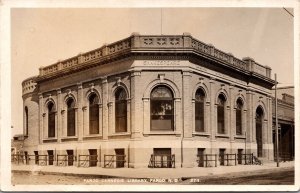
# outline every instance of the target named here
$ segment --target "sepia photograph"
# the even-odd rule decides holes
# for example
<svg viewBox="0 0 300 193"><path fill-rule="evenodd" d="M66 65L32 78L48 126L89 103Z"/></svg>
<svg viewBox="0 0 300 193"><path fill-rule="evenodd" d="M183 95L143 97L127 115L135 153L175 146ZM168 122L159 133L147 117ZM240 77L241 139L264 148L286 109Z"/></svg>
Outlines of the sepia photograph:
<svg viewBox="0 0 300 193"><path fill-rule="evenodd" d="M240 2L204 4L208 1L196 1L190 5L181 1L177 4L164 1L157 3L132 1L108 3L101 1L94 4L75 1L65 1L55 4L32 1L28 4L5 1L0 7L8 20L8 31L1 34L7 40L2 43L1 59L1 140L1 164L1 190L29 191L33 190L46 191L126 191L130 190L147 191L168 191L265 190L299 190L297 158L299 132L294 125L299 125L299 108L295 108L299 86L299 48L299 10L299 1L266 2L249 5L249 1ZM245 189L235 185L247 185ZM4 61L3 56L10 58Z"/></svg>

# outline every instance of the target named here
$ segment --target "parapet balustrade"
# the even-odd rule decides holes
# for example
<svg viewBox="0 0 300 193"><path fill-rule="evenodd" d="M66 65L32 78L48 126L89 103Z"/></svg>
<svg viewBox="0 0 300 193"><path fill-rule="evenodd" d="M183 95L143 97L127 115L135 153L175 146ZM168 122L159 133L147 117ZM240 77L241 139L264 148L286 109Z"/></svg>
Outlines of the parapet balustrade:
<svg viewBox="0 0 300 193"><path fill-rule="evenodd" d="M173 50L179 49L183 51L194 52L208 56L221 62L238 69L254 72L263 76L270 78L271 74L271 70L269 67L260 65L250 58L246 58L242 60L235 57L230 53L226 53L220 50L209 44L206 44L196 39L189 35L167 35L149 36L135 34L127 38L116 42L111 44L105 45L99 48L62 61L58 61L57 63L44 67L40 68L40 76L52 74L58 71L80 65L95 60L99 60L104 59L107 57L111 57L115 54L119 53L123 51L128 52L143 51L147 52L147 49L156 50L159 52L162 52L167 49L175 49Z"/></svg>

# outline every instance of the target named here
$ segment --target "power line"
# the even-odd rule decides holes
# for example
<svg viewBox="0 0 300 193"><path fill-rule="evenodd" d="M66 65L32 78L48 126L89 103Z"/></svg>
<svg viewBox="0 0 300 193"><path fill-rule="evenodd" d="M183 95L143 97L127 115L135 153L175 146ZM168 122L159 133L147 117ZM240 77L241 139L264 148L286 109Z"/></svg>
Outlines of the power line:
<svg viewBox="0 0 300 193"><path fill-rule="evenodd" d="M295 16L287 10L287 9L283 7L283 8L287 13L293 17Z"/></svg>

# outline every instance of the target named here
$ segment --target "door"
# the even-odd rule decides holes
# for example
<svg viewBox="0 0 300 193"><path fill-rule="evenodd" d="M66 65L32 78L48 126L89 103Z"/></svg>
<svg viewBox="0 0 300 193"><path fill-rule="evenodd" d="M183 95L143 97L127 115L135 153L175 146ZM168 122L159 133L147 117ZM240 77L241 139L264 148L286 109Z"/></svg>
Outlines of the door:
<svg viewBox="0 0 300 193"><path fill-rule="evenodd" d="M116 157L116 166L117 168L121 168L124 167L125 161L125 150L123 149L115 149Z"/></svg>
<svg viewBox="0 0 300 193"><path fill-rule="evenodd" d="M197 153L199 164L198 162L198 167L204 167L204 154L205 148L198 148L198 155Z"/></svg>
<svg viewBox="0 0 300 193"><path fill-rule="evenodd" d="M225 161L225 149L220 149L219 151L220 165L224 165Z"/></svg>
<svg viewBox="0 0 300 193"><path fill-rule="evenodd" d="M53 165L54 157L53 150L47 150L48 154L48 163L49 165Z"/></svg>
<svg viewBox="0 0 300 193"><path fill-rule="evenodd" d="M68 166L73 166L74 158L74 151L72 150L67 150L67 156L68 154L67 158Z"/></svg>
<svg viewBox="0 0 300 193"><path fill-rule="evenodd" d="M89 154L90 156L89 161L89 165L90 167L94 167L97 166L97 150L95 149L89 149Z"/></svg>
<svg viewBox="0 0 300 193"><path fill-rule="evenodd" d="M154 155L155 163L155 167L167 168L171 168L172 166L171 149L172 148L154 148Z"/></svg>

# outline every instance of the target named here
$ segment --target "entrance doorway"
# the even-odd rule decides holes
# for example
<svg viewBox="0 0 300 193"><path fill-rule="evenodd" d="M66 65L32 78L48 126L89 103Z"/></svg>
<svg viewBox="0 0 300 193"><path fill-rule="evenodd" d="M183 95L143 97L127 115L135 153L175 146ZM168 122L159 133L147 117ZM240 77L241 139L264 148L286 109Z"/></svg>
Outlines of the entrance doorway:
<svg viewBox="0 0 300 193"><path fill-rule="evenodd" d="M257 155L258 157L262 157L263 155L263 144L262 137L263 121L263 111L261 107L258 107L256 110L256 134L257 150Z"/></svg>

